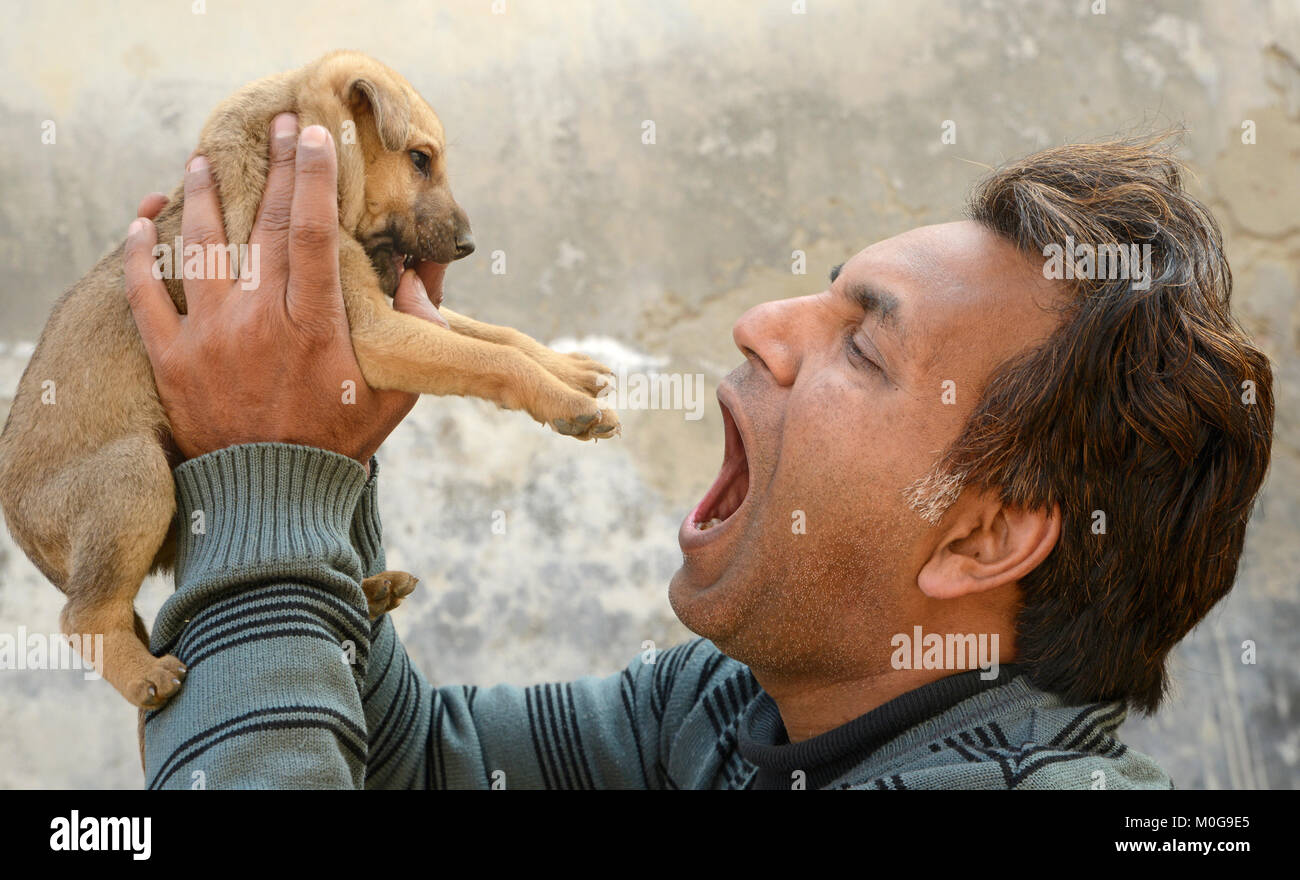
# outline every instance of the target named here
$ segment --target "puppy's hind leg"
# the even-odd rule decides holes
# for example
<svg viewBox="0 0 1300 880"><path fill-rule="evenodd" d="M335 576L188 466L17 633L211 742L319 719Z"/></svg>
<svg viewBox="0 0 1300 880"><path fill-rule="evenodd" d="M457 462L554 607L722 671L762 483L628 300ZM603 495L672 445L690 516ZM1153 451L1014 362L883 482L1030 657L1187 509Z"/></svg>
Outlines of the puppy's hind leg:
<svg viewBox="0 0 1300 880"><path fill-rule="evenodd" d="M366 578L362 582L362 587L367 599L369 618L374 620L401 604L402 600L412 592L419 579L405 572L389 570Z"/></svg>
<svg viewBox="0 0 1300 880"><path fill-rule="evenodd" d="M121 439L105 446L46 483L40 503L63 512L75 511L67 536L70 548L66 578L60 586L69 598L61 617L62 629L104 678L137 707L152 709L160 707L179 689L187 669L175 656L155 657L148 650L143 623L133 609L135 596L168 532L175 507L173 480L163 451L153 435Z"/></svg>

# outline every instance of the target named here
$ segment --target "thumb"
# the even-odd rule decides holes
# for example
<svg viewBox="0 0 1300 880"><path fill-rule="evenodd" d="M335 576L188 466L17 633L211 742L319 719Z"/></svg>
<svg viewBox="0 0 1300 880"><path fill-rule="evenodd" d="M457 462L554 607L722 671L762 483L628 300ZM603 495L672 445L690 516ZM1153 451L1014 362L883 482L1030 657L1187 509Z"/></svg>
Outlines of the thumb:
<svg viewBox="0 0 1300 880"><path fill-rule="evenodd" d="M429 299L423 283L414 269L407 269L403 273L394 296L394 307L396 311L430 321L450 330L449 325Z"/></svg>
<svg viewBox="0 0 1300 880"><path fill-rule="evenodd" d="M124 248L123 268L127 299L140 334L151 360L157 365L161 354L180 330L180 316L163 282L153 275L154 258L153 249L157 239L156 229L148 219L139 218L131 223Z"/></svg>

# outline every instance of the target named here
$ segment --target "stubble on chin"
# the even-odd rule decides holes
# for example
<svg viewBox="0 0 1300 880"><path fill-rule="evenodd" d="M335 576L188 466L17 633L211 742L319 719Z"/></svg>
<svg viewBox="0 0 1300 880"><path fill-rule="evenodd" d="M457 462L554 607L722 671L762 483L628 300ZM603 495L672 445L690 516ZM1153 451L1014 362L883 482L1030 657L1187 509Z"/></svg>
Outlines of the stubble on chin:
<svg viewBox="0 0 1300 880"><path fill-rule="evenodd" d="M894 599L882 584L883 568L891 565L878 539L861 534L854 536L833 535L813 543L810 536L788 536L779 544L770 540L761 543L769 551L746 567L746 577L730 574L704 591L692 585L689 592L675 581L670 593L670 603L681 622L691 631L712 641L722 652L761 673L784 677L838 678L861 674L876 656L887 657L892 621L898 616Z"/></svg>

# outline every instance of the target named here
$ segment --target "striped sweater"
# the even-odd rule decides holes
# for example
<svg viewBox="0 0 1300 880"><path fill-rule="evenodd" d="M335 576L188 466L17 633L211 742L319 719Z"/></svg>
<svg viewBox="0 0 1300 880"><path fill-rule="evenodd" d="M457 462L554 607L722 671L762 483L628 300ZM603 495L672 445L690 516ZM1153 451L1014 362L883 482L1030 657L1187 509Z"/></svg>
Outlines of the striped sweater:
<svg viewBox="0 0 1300 880"><path fill-rule="evenodd" d="M746 667L701 638L631 663L617 675L530 686L431 686L411 663L387 615L369 622L359 580L385 569L376 499L377 464L369 479L357 462L323 450L278 444L227 447L176 468L179 537L175 592L158 613L150 645L155 654L175 653L190 669L184 686L168 705L146 718L146 784L152 788L982 788L1171 788L1170 779L1151 759L1124 746L1115 736L1126 712L1122 703L1072 706L1034 687L1022 669L1004 664L997 679L982 682L977 671L952 675L897 698L850 723L810 740L789 744L777 708Z"/></svg>

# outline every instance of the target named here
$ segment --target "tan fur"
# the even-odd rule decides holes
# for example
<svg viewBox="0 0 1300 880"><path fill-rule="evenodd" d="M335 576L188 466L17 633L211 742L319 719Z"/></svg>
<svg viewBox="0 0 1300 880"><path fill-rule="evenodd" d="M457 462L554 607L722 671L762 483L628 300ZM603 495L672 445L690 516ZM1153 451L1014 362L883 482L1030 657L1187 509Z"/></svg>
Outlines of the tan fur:
<svg viewBox="0 0 1300 880"><path fill-rule="evenodd" d="M301 127L320 123L332 132L339 155L340 275L356 355L367 383L378 389L487 398L584 440L618 433L618 419L594 400L609 370L581 355L559 355L513 329L485 325L443 309L449 329L394 311L386 297L396 288L396 271L377 272L363 244L386 230L397 230L420 258L446 263L464 254L456 242L469 225L447 186L442 125L431 109L402 76L358 52L337 52L297 70L256 81L219 105L204 127L197 150L208 158L220 192L228 243L247 243L257 213L267 172L269 124L279 112L298 112ZM141 581L152 570L168 570L173 562L175 501L171 468L179 462L148 359L126 301L120 245L58 300L21 382L0 442L0 503L17 544L68 598L61 622L66 634L103 634L103 657L88 657L126 698L141 708L157 708L177 691L186 670L176 657L155 658L148 652L146 629L132 606ZM372 614L393 608L415 583L409 574L386 572L363 582ZM184 187L177 187L156 223L160 243L171 243L179 233ZM417 148L432 156L429 178L413 173L409 152ZM167 281L169 293L182 312L186 306L180 281ZM45 381L54 381L56 405L41 403ZM355 124L353 144L343 137L347 122Z"/></svg>

